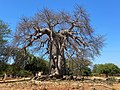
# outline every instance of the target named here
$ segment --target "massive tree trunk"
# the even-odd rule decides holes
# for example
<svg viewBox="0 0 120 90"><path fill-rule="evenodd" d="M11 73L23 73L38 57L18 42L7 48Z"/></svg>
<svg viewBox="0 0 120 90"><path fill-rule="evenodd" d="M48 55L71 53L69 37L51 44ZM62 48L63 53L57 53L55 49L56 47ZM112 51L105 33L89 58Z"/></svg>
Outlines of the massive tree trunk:
<svg viewBox="0 0 120 90"><path fill-rule="evenodd" d="M59 40L57 39L59 38L55 39L51 42L50 43L50 63L49 61L50 69L50 75L54 76L58 76L63 77L61 76L65 75L66 71L66 67L64 66L66 66L64 54L64 49L62 50L61 51L62 47L63 42L62 45Z"/></svg>

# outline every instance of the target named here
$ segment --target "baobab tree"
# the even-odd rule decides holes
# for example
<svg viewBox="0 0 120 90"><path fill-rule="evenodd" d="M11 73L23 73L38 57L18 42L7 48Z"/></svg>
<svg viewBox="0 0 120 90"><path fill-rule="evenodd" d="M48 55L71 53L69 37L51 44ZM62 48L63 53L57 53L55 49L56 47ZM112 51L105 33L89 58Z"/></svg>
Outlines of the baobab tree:
<svg viewBox="0 0 120 90"><path fill-rule="evenodd" d="M66 69L66 58L68 59L72 59L73 57L77 57L81 58L85 57L88 58L92 58L95 56L100 54L100 51L103 45L103 36L94 34L94 31L90 25L89 19L87 14L85 10L82 8L78 6L74 9L73 13L69 13L64 11L56 12L53 11L48 9L44 9L37 13L32 17L28 18L27 17L23 17L19 23L15 34L15 38L14 40L16 44L17 45L23 49L33 50L35 51L36 50L41 51L41 54L45 54L44 55L49 57L49 69L50 75L54 75L61 76L65 75Z"/></svg>

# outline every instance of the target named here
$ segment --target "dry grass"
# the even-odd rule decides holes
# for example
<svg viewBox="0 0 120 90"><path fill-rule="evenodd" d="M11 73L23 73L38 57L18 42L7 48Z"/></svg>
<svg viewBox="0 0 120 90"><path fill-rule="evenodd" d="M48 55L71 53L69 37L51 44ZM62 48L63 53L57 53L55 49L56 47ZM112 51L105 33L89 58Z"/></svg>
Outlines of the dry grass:
<svg viewBox="0 0 120 90"><path fill-rule="evenodd" d="M0 86L0 90L120 90L120 84L106 85L108 84L102 83L95 83L85 82L83 83L79 81L42 81L44 82L38 81L23 81L21 82L4 83L1 83Z"/></svg>

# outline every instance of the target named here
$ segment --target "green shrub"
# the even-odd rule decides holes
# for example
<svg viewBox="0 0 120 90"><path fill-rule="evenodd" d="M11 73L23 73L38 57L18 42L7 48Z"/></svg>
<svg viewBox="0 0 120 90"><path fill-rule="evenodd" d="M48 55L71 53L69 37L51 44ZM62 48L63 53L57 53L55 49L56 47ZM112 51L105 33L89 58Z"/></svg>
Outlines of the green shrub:
<svg viewBox="0 0 120 90"><path fill-rule="evenodd" d="M20 70L16 75L21 77L25 77L32 76L32 73L26 70Z"/></svg>

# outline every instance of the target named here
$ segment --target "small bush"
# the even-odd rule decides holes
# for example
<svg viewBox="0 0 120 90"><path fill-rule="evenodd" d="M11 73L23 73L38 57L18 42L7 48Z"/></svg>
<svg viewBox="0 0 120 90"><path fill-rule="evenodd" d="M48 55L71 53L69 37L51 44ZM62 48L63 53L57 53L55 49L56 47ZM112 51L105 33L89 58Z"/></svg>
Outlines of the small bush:
<svg viewBox="0 0 120 90"><path fill-rule="evenodd" d="M21 77L25 77L32 76L32 73L26 70L20 70L16 75Z"/></svg>
<svg viewBox="0 0 120 90"><path fill-rule="evenodd" d="M0 77L3 77L4 75L1 71L0 73Z"/></svg>
<svg viewBox="0 0 120 90"><path fill-rule="evenodd" d="M116 79L113 77L109 78L106 79L107 83L107 84L112 85L114 85L112 84L116 82Z"/></svg>

